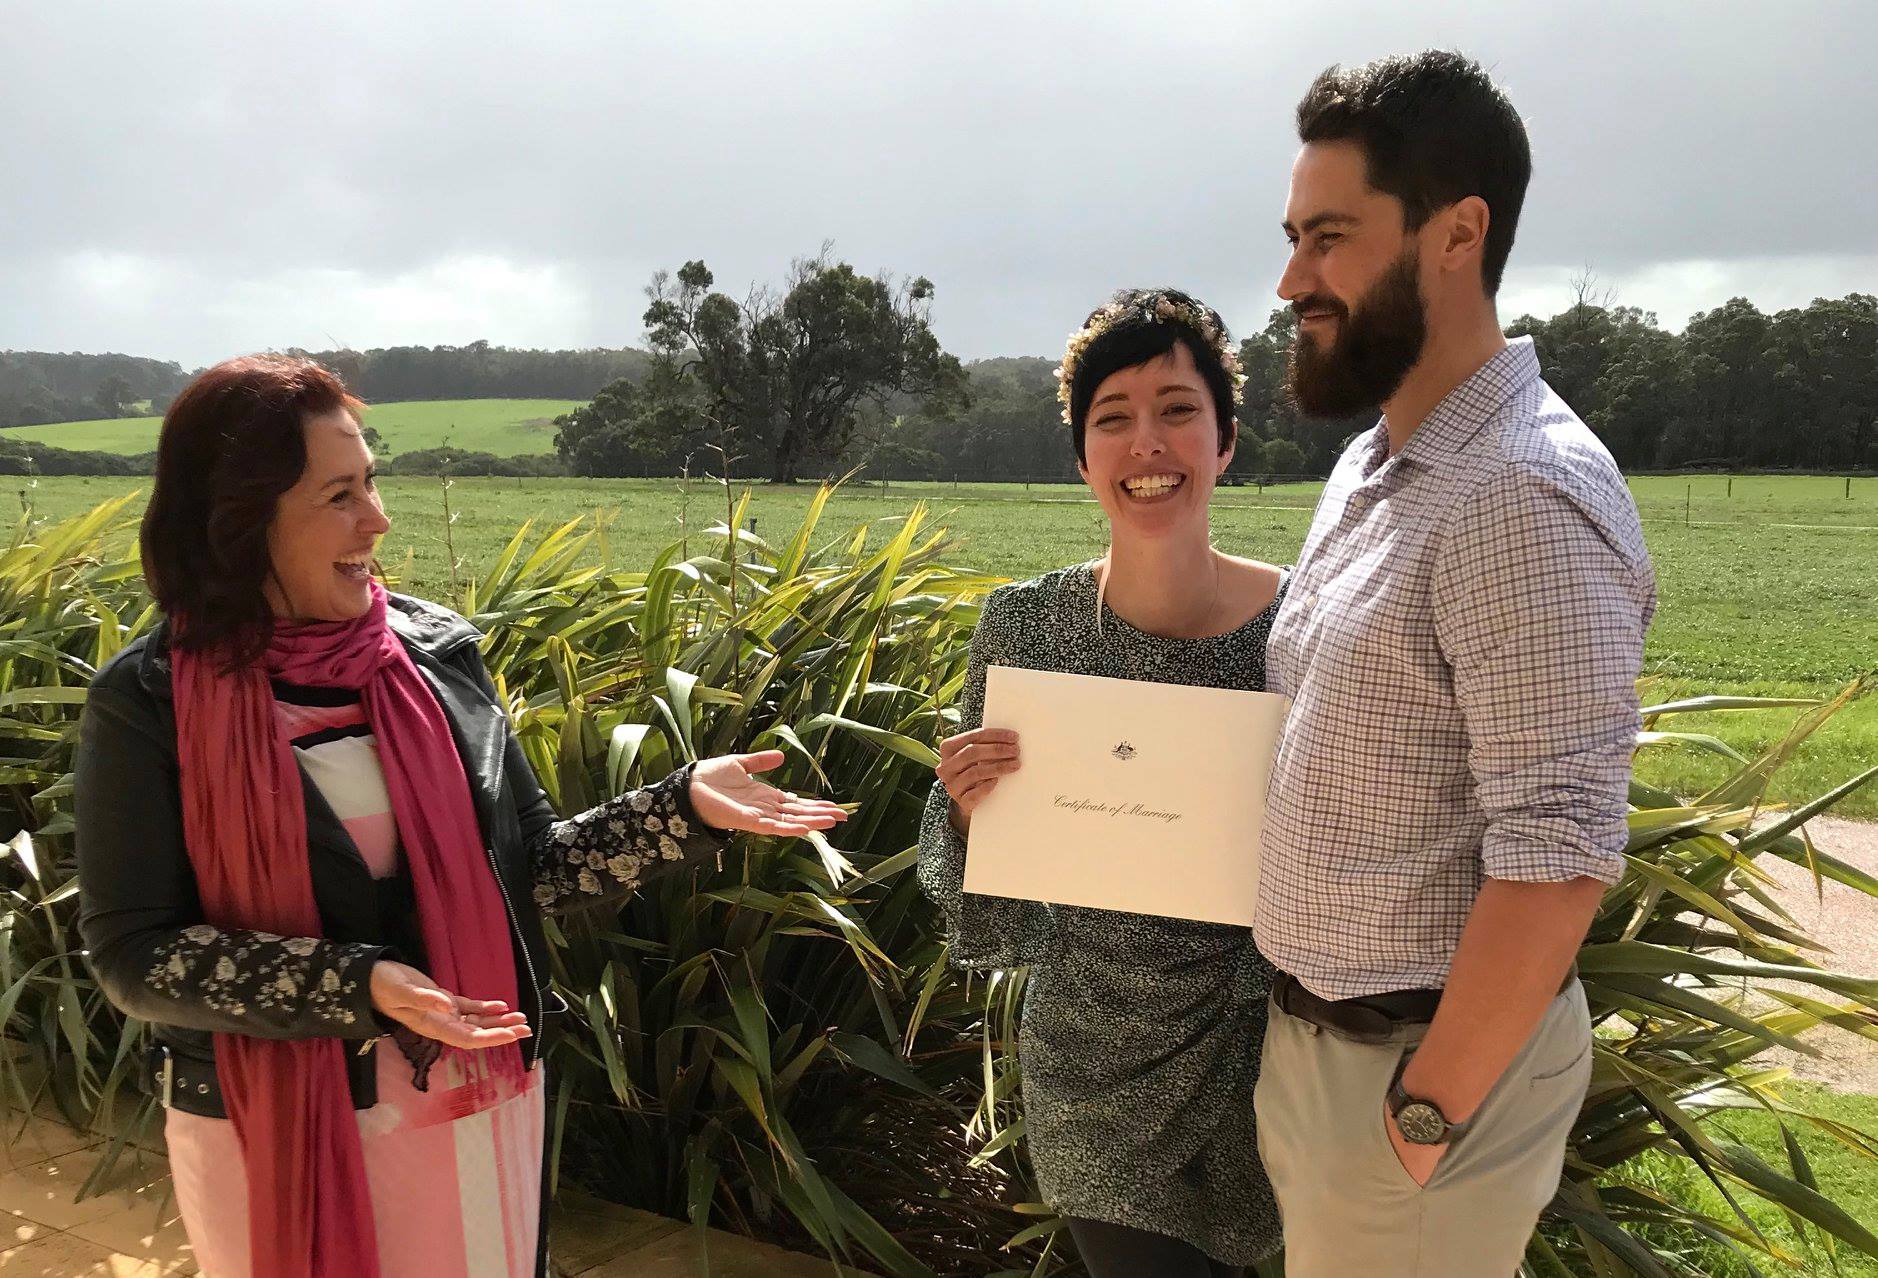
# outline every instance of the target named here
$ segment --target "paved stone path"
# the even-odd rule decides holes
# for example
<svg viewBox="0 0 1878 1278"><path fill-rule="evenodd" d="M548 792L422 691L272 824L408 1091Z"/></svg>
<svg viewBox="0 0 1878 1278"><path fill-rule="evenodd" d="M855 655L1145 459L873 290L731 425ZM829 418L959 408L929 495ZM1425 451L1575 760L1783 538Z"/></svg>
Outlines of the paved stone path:
<svg viewBox="0 0 1878 1278"><path fill-rule="evenodd" d="M1878 978L1878 901L1842 884L1826 880L1822 893L1805 867L1764 856L1756 860L1781 884L1777 898L1805 931L1831 951L1815 958L1825 966L1854 975ZM1818 1058L1783 1050L1769 1053L1769 1060L1792 1068L1796 1076L1843 1091L1878 1096L1878 1043L1835 1028L1823 1027L1812 1032L1806 1041L1823 1053ZM1820 817L1808 823L1807 828L1817 848L1878 877L1878 824ZM1836 1001L1816 990L1805 990L1813 996Z"/></svg>
<svg viewBox="0 0 1878 1278"><path fill-rule="evenodd" d="M106 1148L103 1135L77 1133L54 1117L4 1114L4 1152L0 1152L0 1274L7 1278L178 1278L199 1273L177 1213L161 1148L126 1148L102 1193L77 1203L76 1194L98 1164ZM858 1273L718 1230L698 1231L683 1223L565 1191L551 1216L556 1278L830 1278Z"/></svg>

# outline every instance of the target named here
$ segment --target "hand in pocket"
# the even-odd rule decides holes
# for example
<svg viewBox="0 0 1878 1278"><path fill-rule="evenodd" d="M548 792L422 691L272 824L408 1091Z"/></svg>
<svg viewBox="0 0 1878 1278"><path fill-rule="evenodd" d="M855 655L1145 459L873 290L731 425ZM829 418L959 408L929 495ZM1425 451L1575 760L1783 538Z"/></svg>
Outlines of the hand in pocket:
<svg viewBox="0 0 1878 1278"><path fill-rule="evenodd" d="M1402 1168L1418 1186L1426 1187L1442 1158L1449 1149L1448 1145L1420 1145L1409 1142L1403 1137L1385 1099L1384 1106L1384 1121L1390 1144Z"/></svg>

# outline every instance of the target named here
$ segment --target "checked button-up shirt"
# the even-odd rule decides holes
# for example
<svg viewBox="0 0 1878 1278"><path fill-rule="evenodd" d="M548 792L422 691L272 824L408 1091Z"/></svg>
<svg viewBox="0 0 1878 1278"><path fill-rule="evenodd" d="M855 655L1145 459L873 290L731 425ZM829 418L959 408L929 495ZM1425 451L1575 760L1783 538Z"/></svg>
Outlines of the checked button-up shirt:
<svg viewBox="0 0 1878 1278"><path fill-rule="evenodd" d="M1530 338L1515 340L1445 398L1392 458L1385 423L1353 440L1328 481L1270 640L1268 686L1294 699L1273 766L1261 862L1256 937L1265 954L1319 997L1338 999L1445 984L1454 951L1484 879L1558 883L1585 876L1613 882L1622 870L1631 755L1639 726L1635 684L1655 599L1654 578L1632 495L1607 449L1543 381Z"/></svg>

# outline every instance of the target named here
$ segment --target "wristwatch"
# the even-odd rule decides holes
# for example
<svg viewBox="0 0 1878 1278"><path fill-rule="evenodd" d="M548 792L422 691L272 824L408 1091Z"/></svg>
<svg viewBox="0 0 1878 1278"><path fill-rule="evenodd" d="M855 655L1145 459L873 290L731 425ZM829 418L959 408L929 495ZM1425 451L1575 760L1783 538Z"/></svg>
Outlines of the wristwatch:
<svg viewBox="0 0 1878 1278"><path fill-rule="evenodd" d="M1471 1121L1451 1123L1438 1106L1430 1101L1412 1096L1402 1088L1401 1078L1410 1057L1406 1054L1397 1067L1388 1092L1387 1104L1404 1139L1411 1144L1425 1146L1450 1145L1458 1141L1470 1128Z"/></svg>

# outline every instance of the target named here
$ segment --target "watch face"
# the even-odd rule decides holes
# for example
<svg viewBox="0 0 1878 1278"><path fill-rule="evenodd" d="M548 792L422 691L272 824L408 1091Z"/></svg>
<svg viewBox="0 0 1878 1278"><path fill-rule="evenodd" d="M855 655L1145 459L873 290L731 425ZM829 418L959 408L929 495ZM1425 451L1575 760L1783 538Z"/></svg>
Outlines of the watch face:
<svg viewBox="0 0 1878 1278"><path fill-rule="evenodd" d="M1445 1119L1435 1107L1425 1102L1409 1102L1396 1113L1397 1124L1405 1139L1411 1143L1428 1145L1440 1143L1448 1126Z"/></svg>

